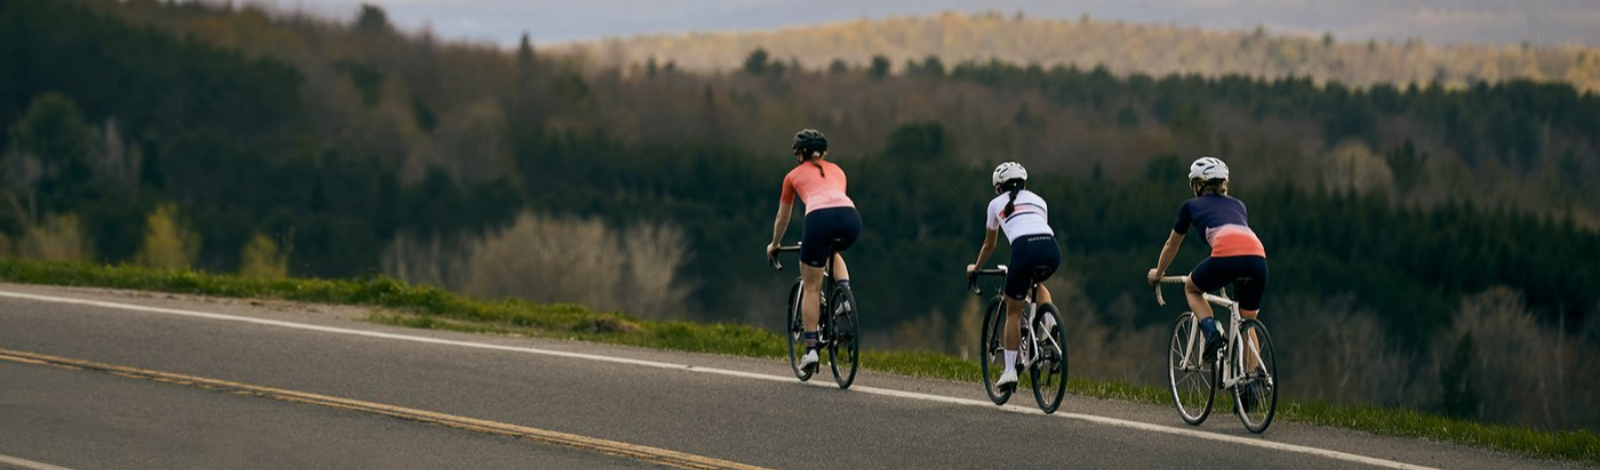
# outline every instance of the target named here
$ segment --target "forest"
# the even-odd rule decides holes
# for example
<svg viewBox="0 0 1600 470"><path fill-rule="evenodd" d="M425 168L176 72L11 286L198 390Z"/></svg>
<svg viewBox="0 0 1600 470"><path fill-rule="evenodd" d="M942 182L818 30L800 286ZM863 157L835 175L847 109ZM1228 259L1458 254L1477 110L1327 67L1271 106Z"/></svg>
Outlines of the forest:
<svg viewBox="0 0 1600 470"><path fill-rule="evenodd" d="M1590 46L1572 44L1553 47L1533 47L1527 44L1439 46L1416 39L1401 41L1343 41L1327 32L1319 36L1277 34L1262 26L1240 31L1217 31L1171 25L1127 23L1082 16L1074 20L1038 18L992 11L984 13L947 12L937 15L864 19L755 31L662 34L555 45L559 48L585 52L610 68L645 62L654 57L697 72L739 69L749 51L760 47L787 62L791 57L805 64L825 64L835 60L852 67L867 67L876 55L886 57L898 71L904 62L936 55L949 62L990 61L1041 65L1102 64L1118 75L1141 73L1149 75L1196 74L1214 78L1230 75L1249 75L1264 78L1306 77L1318 83L1334 82L1363 87L1387 82L1401 88L1438 82L1450 89L1519 79L1570 83L1579 90L1596 91L1600 84L1600 52Z"/></svg>
<svg viewBox="0 0 1600 470"><path fill-rule="evenodd" d="M377 6L340 21L224 4L144 0L21 0L0 4L0 251L21 257L313 277L391 276L484 297L575 303L646 317L774 325L792 272L773 273L762 258L793 131L810 126L826 131L866 224L862 239L849 254L871 347L937 350L961 355L971 347L978 306L960 272L977 252L992 165L1017 159L1035 175L1029 187L1045 197L1066 255L1057 298L1073 320L1075 374L1157 383L1164 331L1176 310L1157 309L1143 281L1188 190L1183 177L1187 162L1200 155L1220 156L1234 168L1233 192L1246 203L1271 260L1272 285L1264 312L1298 377L1290 392L1315 400L1402 406L1538 427L1598 429L1600 408L1592 391L1600 374L1599 280L1600 206L1600 97L1567 83L1540 81L1344 85L1312 78L1125 73L1105 66L923 58L894 66L887 55L813 68L755 47L729 72L693 72L669 57L612 68L594 56L522 46L509 51L396 30ZM1193 266L1207 250L1191 236L1175 267ZM1528 363L1560 364L1553 375Z"/></svg>

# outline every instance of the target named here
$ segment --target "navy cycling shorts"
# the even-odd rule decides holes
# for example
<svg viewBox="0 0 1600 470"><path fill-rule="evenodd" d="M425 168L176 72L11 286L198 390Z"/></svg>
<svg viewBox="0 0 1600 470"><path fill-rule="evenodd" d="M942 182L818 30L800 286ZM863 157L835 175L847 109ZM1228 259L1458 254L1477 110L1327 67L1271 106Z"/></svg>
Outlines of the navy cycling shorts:
<svg viewBox="0 0 1600 470"><path fill-rule="evenodd" d="M1266 258L1259 256L1209 257L1197 265L1190 275L1191 281L1203 292L1212 292L1224 287L1230 282L1234 284L1234 298L1239 304L1241 310L1254 311L1259 310L1268 280L1268 267Z"/></svg>
<svg viewBox="0 0 1600 470"><path fill-rule="evenodd" d="M832 253L845 251L856 241L862 229L862 223L858 211L852 207L835 207L816 210L806 214L800 252L800 260L807 265L818 268L823 267Z"/></svg>
<svg viewBox="0 0 1600 470"><path fill-rule="evenodd" d="M1051 234L1024 235L1011 244L1011 255L1006 277L1004 291L1005 295L1018 300L1024 299L1033 284L1049 279L1060 265L1061 259L1060 248Z"/></svg>

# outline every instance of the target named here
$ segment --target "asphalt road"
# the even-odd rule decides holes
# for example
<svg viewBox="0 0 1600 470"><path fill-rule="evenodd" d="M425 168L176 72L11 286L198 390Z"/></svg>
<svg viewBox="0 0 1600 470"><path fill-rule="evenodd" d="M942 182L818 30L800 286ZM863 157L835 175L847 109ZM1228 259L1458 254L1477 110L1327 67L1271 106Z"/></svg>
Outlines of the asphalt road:
<svg viewBox="0 0 1600 470"><path fill-rule="evenodd" d="M1264 436L1249 435L1230 414L1215 415L1202 427L1184 426L1170 408L1072 397L1054 417L1031 413L1031 395L1004 408L989 405L976 385L863 372L851 392L797 383L783 362L546 340L415 330L359 322L360 309L0 284L0 349L278 389L567 434L768 468L1171 468L1428 468L1473 469L1580 468L1466 447L1277 422ZM147 380L132 376L12 360L0 362L0 468L27 468L5 458L72 469L299 468L631 468L657 466L658 461L589 448L315 404L275 399L264 394ZM181 310L152 311L7 296L17 293Z"/></svg>

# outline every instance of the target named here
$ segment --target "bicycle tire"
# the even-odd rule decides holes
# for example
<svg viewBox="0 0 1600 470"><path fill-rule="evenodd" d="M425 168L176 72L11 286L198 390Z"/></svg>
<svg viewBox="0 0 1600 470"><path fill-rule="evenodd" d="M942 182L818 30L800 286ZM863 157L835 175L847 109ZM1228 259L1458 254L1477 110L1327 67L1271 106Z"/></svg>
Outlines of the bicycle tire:
<svg viewBox="0 0 1600 470"><path fill-rule="evenodd" d="M1207 419L1214 403L1218 375L1215 363L1201 360L1204 348L1204 335L1197 331L1198 325L1190 311L1178 316L1169 345L1168 363L1169 387L1174 401L1174 405L1182 420L1189 425L1198 426Z"/></svg>
<svg viewBox="0 0 1600 470"><path fill-rule="evenodd" d="M830 331L831 340L829 344L830 366L839 389L848 389L856 377L859 364L860 343L858 305L851 289L846 286L836 286L828 304L831 318Z"/></svg>
<svg viewBox="0 0 1600 470"><path fill-rule="evenodd" d="M1060 315L1056 308L1050 304L1039 305L1035 320L1034 330L1046 336L1039 343L1038 357L1030 369L1030 379L1035 398L1042 411L1047 414L1055 412L1062 404L1068 382L1069 364L1069 353L1067 339Z"/></svg>
<svg viewBox="0 0 1600 470"><path fill-rule="evenodd" d="M1259 434L1264 432L1270 425L1275 415L1278 391L1281 387L1277 382L1276 366L1272 343L1264 324L1254 319L1248 319L1242 322L1239 333L1233 343L1248 355L1250 350L1243 348L1245 341L1249 341L1253 331L1258 348L1261 374L1245 369L1248 361L1240 360L1243 356L1233 358L1235 375L1246 378L1233 388L1233 393L1239 418L1248 431Z"/></svg>
<svg viewBox="0 0 1600 470"><path fill-rule="evenodd" d="M800 381L804 382L809 380L813 374L802 369L799 365L800 357L805 354L803 315L801 311L801 298L803 294L802 282L797 279L791 287L788 298L788 306L785 323L785 335L791 368L793 372Z"/></svg>
<svg viewBox="0 0 1600 470"><path fill-rule="evenodd" d="M978 351L981 371L988 396L995 405L1003 405L1008 401L1014 391L1014 387L1010 390L998 390L994 383L1004 371L1004 359L1003 334L1006 318L1005 305L1000 296L994 296L985 308L985 317Z"/></svg>

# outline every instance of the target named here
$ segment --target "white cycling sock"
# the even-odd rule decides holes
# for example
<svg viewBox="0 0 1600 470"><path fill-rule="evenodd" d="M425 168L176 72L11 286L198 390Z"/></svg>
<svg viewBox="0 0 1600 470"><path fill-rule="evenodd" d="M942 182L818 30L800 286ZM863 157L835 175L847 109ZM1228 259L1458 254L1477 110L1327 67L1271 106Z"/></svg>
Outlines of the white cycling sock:
<svg viewBox="0 0 1600 470"><path fill-rule="evenodd" d="M1015 368L1018 351L1014 350L1004 350L1004 356L1005 370L1012 370Z"/></svg>

